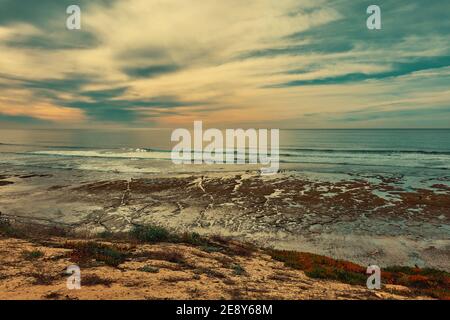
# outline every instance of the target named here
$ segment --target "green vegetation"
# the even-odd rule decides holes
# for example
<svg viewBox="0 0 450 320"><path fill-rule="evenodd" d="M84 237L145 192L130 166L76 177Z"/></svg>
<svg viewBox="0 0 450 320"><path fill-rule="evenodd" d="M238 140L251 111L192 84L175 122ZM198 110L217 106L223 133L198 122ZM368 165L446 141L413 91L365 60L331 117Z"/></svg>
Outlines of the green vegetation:
<svg viewBox="0 0 450 320"><path fill-rule="evenodd" d="M210 245L203 245L205 246L201 246L201 250L206 252L209 253L219 252L223 251L223 249L219 247Z"/></svg>
<svg viewBox="0 0 450 320"><path fill-rule="evenodd" d="M240 276L246 274L246 270L240 265L238 264L234 264L230 267L233 269L233 273L236 275Z"/></svg>
<svg viewBox="0 0 450 320"><path fill-rule="evenodd" d="M450 300L450 273L444 271L428 268L417 268L398 266L393 266L382 269L382 279L387 283L401 285L417 290L419 293L423 293L439 299L443 299Z"/></svg>
<svg viewBox="0 0 450 320"><path fill-rule="evenodd" d="M336 260L328 257L312 254L292 251L274 250L267 251L275 260L283 262L287 266L296 269L304 271L306 275L312 278L325 279L330 279L354 285L366 285L367 277L366 268L348 261ZM450 299L450 274L446 272L429 268L424 269L398 266L383 268L381 278L383 284L390 284L401 285L412 289L418 294L428 295L440 299Z"/></svg>
<svg viewBox="0 0 450 320"><path fill-rule="evenodd" d="M150 273L157 273L159 272L159 268L147 265L146 266L139 268L138 271Z"/></svg>
<svg viewBox="0 0 450 320"><path fill-rule="evenodd" d="M22 252L22 255L25 260L30 260L28 261L36 260L44 256L44 254L42 251L36 250L32 250L34 251L26 251Z"/></svg>
<svg viewBox="0 0 450 320"><path fill-rule="evenodd" d="M81 242L67 243L66 248L73 249L70 255L71 261L81 264L88 264L93 260L103 263L110 266L116 267L125 261L128 254L123 250L117 247L91 241L87 242Z"/></svg>
<svg viewBox="0 0 450 320"><path fill-rule="evenodd" d="M10 237L14 237L16 238L20 236L21 234L17 229L12 227L12 226L8 221L4 220L0 220L0 234L1 236Z"/></svg>
<svg viewBox="0 0 450 320"><path fill-rule="evenodd" d="M207 240L201 237L201 235L195 232L191 232L193 233L183 233L179 239L177 240L180 242L190 244L197 246L201 246L207 244Z"/></svg>
<svg viewBox="0 0 450 320"><path fill-rule="evenodd" d="M131 232L131 236L140 241L152 243L161 242L172 240L172 236L170 232L166 229L162 227L153 225L149 225L147 226L135 226Z"/></svg>

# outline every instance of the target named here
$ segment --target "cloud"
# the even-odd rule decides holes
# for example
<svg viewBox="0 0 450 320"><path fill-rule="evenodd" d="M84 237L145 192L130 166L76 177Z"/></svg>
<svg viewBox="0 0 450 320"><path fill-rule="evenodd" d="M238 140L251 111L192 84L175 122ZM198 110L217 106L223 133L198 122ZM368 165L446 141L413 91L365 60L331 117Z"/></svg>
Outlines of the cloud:
<svg viewBox="0 0 450 320"><path fill-rule="evenodd" d="M0 115L16 118L20 117L29 118L54 122L73 123L81 122L86 120L84 112L78 109L55 105L47 101L41 101L29 103L30 99L27 97L27 93L20 90L13 90L9 95L16 97L12 99L4 97L0 98Z"/></svg>
<svg viewBox="0 0 450 320"><path fill-rule="evenodd" d="M450 119L450 108L445 106L443 107L435 107L424 109L405 109L385 111L360 112L348 113L337 118L335 121L347 122L350 121L352 122L357 121L369 121L381 119L387 119L392 120L393 118L402 119L406 117L422 118L425 116L436 116L440 117L445 116Z"/></svg>
<svg viewBox="0 0 450 320"><path fill-rule="evenodd" d="M180 68L176 65L153 65L155 66L137 67L133 67L125 68L124 71L128 76L135 78L152 78L162 74L171 73L176 71Z"/></svg>
<svg viewBox="0 0 450 320"><path fill-rule="evenodd" d="M450 4L435 0L420 2L380 1L382 12L382 30L373 32L365 28L366 10L371 1L291 0L233 0L225 1L181 0L77 1L82 10L82 31L65 30L66 8L72 1L0 0L0 97L0 113L17 121L35 119L57 123L72 119L86 125L117 123L133 126L177 126L197 119L216 125L238 126L242 124L257 126L262 124L292 127L307 125L324 127L335 125L337 118L345 126L364 125L369 116L384 119L382 114L403 117L405 123L415 124L416 116L428 108L448 108L448 100L436 105L432 96L442 96L448 86L448 68L450 64L449 21L446 17ZM409 101L418 94L422 97L421 106L414 106L415 114L409 113L404 105L394 104L384 108L390 101ZM374 110L366 113L366 118L356 115L368 106L373 106ZM12 95L20 91L20 103L11 103L17 98ZM317 112L322 116L310 116Z"/></svg>
<svg viewBox="0 0 450 320"><path fill-rule="evenodd" d="M417 59L413 59L409 62L398 63L394 63L389 71L370 73L347 73L343 75L305 80L297 80L288 82L280 85L281 86L295 86L318 85L341 84L351 82L359 82L367 80L377 80L408 75L416 72L442 68L450 66L450 56L438 56L436 57Z"/></svg>

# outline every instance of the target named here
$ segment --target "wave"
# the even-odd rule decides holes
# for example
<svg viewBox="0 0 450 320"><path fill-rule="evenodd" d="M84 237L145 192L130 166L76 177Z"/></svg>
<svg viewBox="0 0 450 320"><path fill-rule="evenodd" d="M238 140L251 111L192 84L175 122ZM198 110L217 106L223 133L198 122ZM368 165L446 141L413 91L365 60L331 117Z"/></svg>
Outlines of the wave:
<svg viewBox="0 0 450 320"><path fill-rule="evenodd" d="M353 166L358 166L379 167L383 167L404 168L427 169L450 170L450 166L439 166L433 165L427 164L429 165L411 164L404 164L396 162L394 163L369 163L355 162L347 161L349 162L335 161L298 161L280 160L279 163L290 164L309 164L313 165L315 164L324 165L328 165Z"/></svg>
<svg viewBox="0 0 450 320"><path fill-rule="evenodd" d="M284 146L280 146L280 155L287 156L294 156L298 154L313 153L334 153L363 154L414 154L437 155L450 155L450 150L444 150L402 149L357 149L335 148L336 149L328 148L303 148ZM80 146L58 145L36 144L5 143L0 143L1 146L19 146L26 147L43 148L53 150L57 153L58 149L69 150L102 150L138 152L159 152L170 153L172 150L154 148L150 147L130 148L116 147L100 148L92 146ZM246 149L251 151L251 153L256 152L258 150ZM227 149L219 150L220 151L224 151Z"/></svg>
<svg viewBox="0 0 450 320"><path fill-rule="evenodd" d="M352 153L359 154L357 153L364 154L419 154L442 155L450 155L450 151L420 150L405 150L383 149L326 149L304 148L293 148L286 147L279 149L282 150L289 151L292 153L285 153L285 155L290 155L294 152L315 152L320 153L318 152L329 153L347 153L354 154Z"/></svg>
<svg viewBox="0 0 450 320"><path fill-rule="evenodd" d="M349 149L315 149L281 148L279 152L279 156L294 157L314 155L320 156L321 155L327 156L334 155L339 155L352 157L359 156L414 156L418 155L427 156L450 156L450 151L399 150ZM44 154L49 155L72 156L99 157L118 157L122 158L133 157L145 157L157 154L171 154L172 150L149 148L126 148L104 149L95 149L82 147L78 148L66 147L58 147L65 150L49 150L28 152L32 154ZM232 149L218 149L217 152L226 154L231 153L237 153ZM258 149L247 149L246 154L258 154ZM191 150L191 153L204 153L201 151ZM268 151L270 154L270 147Z"/></svg>
<svg viewBox="0 0 450 320"><path fill-rule="evenodd" d="M342 165L380 166L393 167L427 168L440 169L450 169L450 153L446 152L413 152L409 151L405 152L400 151L390 152L383 150L383 152L376 151L367 152L359 150L356 153L355 150L348 151L338 150L329 151L324 149L319 150L301 149L291 150L288 154L284 148L280 151L279 163L317 164ZM43 156L63 158L86 158L97 159L102 158L120 160L141 160L168 161L172 160L170 150L162 150L145 148L129 149L105 150L50 150L30 152L24 154L34 156ZM228 154L226 150L222 150L223 154Z"/></svg>
<svg viewBox="0 0 450 320"><path fill-rule="evenodd" d="M99 158L112 158L135 159L170 159L170 152L147 151L143 149L135 149L131 151L94 150L76 151L70 150L66 151L62 150L56 151L51 150L30 152L26 154L35 155L41 155L63 157L76 157Z"/></svg>
<svg viewBox="0 0 450 320"><path fill-rule="evenodd" d="M92 149L92 147L80 146L73 146L59 145L55 145L35 144L30 144L10 143L0 143L0 146L6 146L25 147L43 148L50 149L69 149L67 150L73 149L77 150L78 149Z"/></svg>

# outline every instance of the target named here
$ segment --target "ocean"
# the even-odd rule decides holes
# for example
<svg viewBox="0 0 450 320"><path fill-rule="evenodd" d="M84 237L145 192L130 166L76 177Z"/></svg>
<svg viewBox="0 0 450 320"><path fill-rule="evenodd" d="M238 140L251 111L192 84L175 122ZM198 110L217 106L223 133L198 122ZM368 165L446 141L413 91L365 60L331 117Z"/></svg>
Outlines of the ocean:
<svg viewBox="0 0 450 320"><path fill-rule="evenodd" d="M370 129L302 130L280 130L280 169L308 172L346 173L355 171L396 173L405 174L424 173L438 177L448 175L450 168L450 129ZM128 173L167 173L174 172L236 170L237 166L219 165L189 165L179 166L172 164L170 151L174 144L170 141L171 129L87 130L20 130L0 129L0 165L41 169L109 171Z"/></svg>

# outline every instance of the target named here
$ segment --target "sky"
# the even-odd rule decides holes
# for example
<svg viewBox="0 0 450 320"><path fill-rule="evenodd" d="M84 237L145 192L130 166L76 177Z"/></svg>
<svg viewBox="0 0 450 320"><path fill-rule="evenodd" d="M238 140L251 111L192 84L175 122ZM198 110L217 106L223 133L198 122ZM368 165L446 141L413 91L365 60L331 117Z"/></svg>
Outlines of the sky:
<svg viewBox="0 0 450 320"><path fill-rule="evenodd" d="M450 2L437 0L189 0L0 0L0 128L91 128L192 127L193 121L202 120L207 126L222 128L250 127L255 128L450 128ZM81 30L67 30L66 25L66 8L73 3L81 7ZM366 27L367 7L373 3L381 7L382 30L370 30Z"/></svg>

